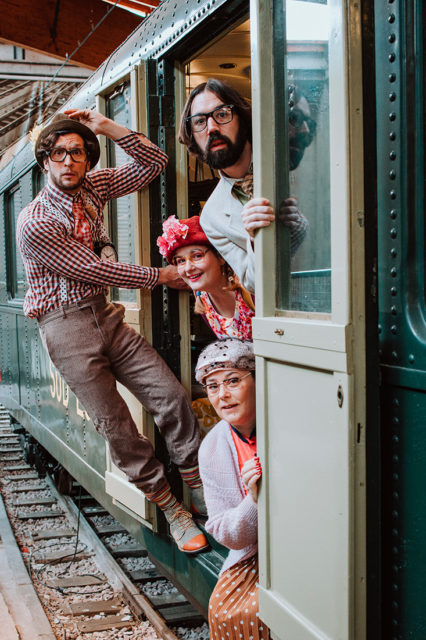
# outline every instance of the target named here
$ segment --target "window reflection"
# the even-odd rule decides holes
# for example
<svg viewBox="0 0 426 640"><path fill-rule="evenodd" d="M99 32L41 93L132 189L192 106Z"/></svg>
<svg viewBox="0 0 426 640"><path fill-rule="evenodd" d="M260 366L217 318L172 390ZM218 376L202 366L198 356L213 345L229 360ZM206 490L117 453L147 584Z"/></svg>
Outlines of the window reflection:
<svg viewBox="0 0 426 640"><path fill-rule="evenodd" d="M309 228L304 240L291 260L291 277L288 305L280 301L287 300L282 291L288 286L287 276L278 266L278 308L313 312L331 312L330 198L329 94L328 75L328 7L326 1L308 2L304 0L286 0L286 12L287 55L286 62L286 85L288 89L288 103L287 107L289 151L288 165L289 169L289 195L297 198L298 209L308 220ZM279 233L277 251L284 250L283 243L288 241Z"/></svg>
<svg viewBox="0 0 426 640"><path fill-rule="evenodd" d="M134 220L134 197L132 193L113 200L109 204L109 218L111 239L117 250L119 261L126 263L135 263L135 243ZM116 88L113 94L107 97L107 116L122 125L131 128L131 113L130 102L131 92L130 85L125 83ZM108 166L120 166L129 161L127 154L117 145L108 140ZM111 296L114 301L136 302L136 290L112 288Z"/></svg>

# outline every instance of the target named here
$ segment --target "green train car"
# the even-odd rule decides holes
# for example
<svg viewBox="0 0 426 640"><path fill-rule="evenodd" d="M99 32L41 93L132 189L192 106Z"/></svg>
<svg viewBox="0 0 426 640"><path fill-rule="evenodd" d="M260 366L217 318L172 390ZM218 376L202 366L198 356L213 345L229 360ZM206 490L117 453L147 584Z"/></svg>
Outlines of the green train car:
<svg viewBox="0 0 426 640"><path fill-rule="evenodd" d="M105 213L105 220L122 261L161 266L155 243L163 220L172 213L184 218L201 210L216 177L208 167L195 163L177 141L178 120L188 91L212 75L228 82L252 102L255 196L266 196L277 206L289 195L296 196L309 224L309 233L293 260L290 256L288 232L278 223L256 235L256 317L254 322L259 450L264 472L259 503L260 616L270 626L274 640L421 640L426 638L426 497L426 375L424 160L424 18L421 0L185 0L165 0L72 97L67 106L95 108L130 128L146 132L170 156L167 170L145 191L116 200ZM188 560L170 541L163 519L112 463L106 445L50 361L39 340L36 323L24 317L25 276L14 238L17 215L44 184L28 142L21 141L0 164L0 400L27 432L28 446L35 455L59 463L142 542L204 612L226 551L213 541L209 552ZM189 294L159 288L152 293L112 289L110 296L126 307L126 320L151 341L195 398L199 392L191 373L198 348L212 337L191 312ZM306 101L316 132L298 165L292 163L288 119L290 87L296 87ZM178 494L183 491L148 414L123 390L139 429L153 439ZM118 150L102 139L101 167L124 162Z"/></svg>

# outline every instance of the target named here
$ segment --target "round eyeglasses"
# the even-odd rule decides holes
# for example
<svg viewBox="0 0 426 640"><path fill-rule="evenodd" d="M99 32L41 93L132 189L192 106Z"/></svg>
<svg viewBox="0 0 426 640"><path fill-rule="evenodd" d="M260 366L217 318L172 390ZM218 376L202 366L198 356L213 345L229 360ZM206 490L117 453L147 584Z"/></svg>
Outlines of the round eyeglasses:
<svg viewBox="0 0 426 640"><path fill-rule="evenodd" d="M186 263L188 261L195 265L203 261L207 252L210 251L210 248L206 248L204 251L200 250L194 251L188 256L177 256L173 258L173 262L175 266L179 267L180 266L184 266Z"/></svg>
<svg viewBox="0 0 426 640"><path fill-rule="evenodd" d="M220 106L210 112L197 114L185 118L185 121L189 123L193 132L202 132L207 126L208 120L211 116L215 122L220 125L227 124L233 120L233 113L234 105L226 105Z"/></svg>
<svg viewBox="0 0 426 640"><path fill-rule="evenodd" d="M51 149L47 154L53 162L61 162L65 161L67 155L69 155L73 161L78 163L86 161L86 150L83 148L75 148L68 150L65 148L60 147L56 147Z"/></svg>
<svg viewBox="0 0 426 640"><path fill-rule="evenodd" d="M242 380L252 374L250 372L240 377L233 376L220 382L215 382L209 383L205 385L202 385L207 391L209 395L217 395L219 392L221 384L226 389L234 390L239 388Z"/></svg>

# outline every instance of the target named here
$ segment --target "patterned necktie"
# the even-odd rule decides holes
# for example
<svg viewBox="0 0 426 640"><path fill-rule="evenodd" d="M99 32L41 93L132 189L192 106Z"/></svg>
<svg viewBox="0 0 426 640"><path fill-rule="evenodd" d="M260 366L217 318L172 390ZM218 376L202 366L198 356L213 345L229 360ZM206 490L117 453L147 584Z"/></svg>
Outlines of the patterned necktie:
<svg viewBox="0 0 426 640"><path fill-rule="evenodd" d="M80 194L78 194L74 197L72 211L74 218L74 238L81 243L92 250L93 250L93 240L89 222L86 217Z"/></svg>
<svg viewBox="0 0 426 640"><path fill-rule="evenodd" d="M249 172L242 179L235 182L233 186L232 191L240 201L244 204L253 198L253 176L252 167L250 167Z"/></svg>

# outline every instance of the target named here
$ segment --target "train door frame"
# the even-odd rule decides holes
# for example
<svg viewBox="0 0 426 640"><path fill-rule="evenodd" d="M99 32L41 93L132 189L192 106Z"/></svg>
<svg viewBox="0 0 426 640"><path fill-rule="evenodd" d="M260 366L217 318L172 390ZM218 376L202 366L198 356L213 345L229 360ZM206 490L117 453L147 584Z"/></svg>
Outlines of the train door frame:
<svg viewBox="0 0 426 640"><path fill-rule="evenodd" d="M348 212L347 219L338 220L339 237L332 231L333 270L336 261L341 273L332 275L340 299L333 301L332 314L322 319L312 314L309 326L305 314L277 312L275 302L275 246L274 229L270 227L258 234L255 241L256 268L256 318L254 322L254 341L257 358L257 385L259 450L267 469L259 501L260 615L270 625L276 639L288 632L294 640L331 637L362 640L366 633L366 540L365 435L366 413L365 384L365 297L364 178L363 157L361 9L358 3L340 3L331 1L335 22L332 26L333 46L338 48L340 39L343 57L336 57L336 73L342 76L344 101L337 118L349 143L348 156L341 155L335 166L340 167L343 189L348 189L342 200L343 210ZM278 371L274 363L294 363L303 379L303 369L311 371L325 369L326 353L329 357L330 371L342 371L335 379L342 387L344 396L335 400L346 414L331 413L326 417L348 427L339 450L346 459L341 477L346 490L341 493L344 521L336 538L344 564L340 580L343 596L336 605L341 622L321 628L322 615L316 617L306 601L291 598L291 585L286 584L286 592L280 592L272 582L272 566L279 566L277 554L285 548L285 536L281 537L279 550L273 548L271 529L272 509L268 495L271 485L268 475L268 439L273 407L268 401L268 375ZM279 7L276 1L251 0L253 93L253 146L255 197L266 196L274 203L277 197L276 167L271 171L271 154L275 141L276 104L270 89L275 86L273 48ZM336 584L330 583L330 604L338 579L335 575ZM305 506L298 503L293 505L294 515ZM278 45L280 53L286 50L284 38ZM312 568L312 575L304 575L304 580L310 582L314 575ZM349 59L352 71L348 73Z"/></svg>
<svg viewBox="0 0 426 640"><path fill-rule="evenodd" d="M108 445L106 444L105 491L111 496L114 504L150 529L157 529L156 511L152 504L146 499L141 500L141 490L128 481L124 473L119 470L112 461ZM131 91L130 98L131 126L134 131L148 131L148 124L146 78L146 61L141 61L127 74L114 81L111 85L103 86L102 92L96 95L96 107L99 112L106 115L107 107L107 96L124 82L129 82ZM133 194L133 200L135 239L135 264L151 265L150 228L149 191L146 189ZM150 293L138 289L136 293L136 303L121 302L125 308L125 321L150 342L152 341L152 306ZM152 417L123 385L118 383L119 392L126 401L139 432L154 442L155 428ZM107 151L108 139L104 136L100 137L101 155L100 160L101 166L107 166ZM105 216L107 232L108 230L108 216Z"/></svg>

